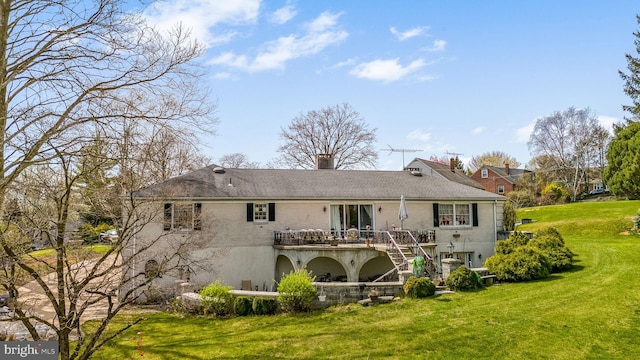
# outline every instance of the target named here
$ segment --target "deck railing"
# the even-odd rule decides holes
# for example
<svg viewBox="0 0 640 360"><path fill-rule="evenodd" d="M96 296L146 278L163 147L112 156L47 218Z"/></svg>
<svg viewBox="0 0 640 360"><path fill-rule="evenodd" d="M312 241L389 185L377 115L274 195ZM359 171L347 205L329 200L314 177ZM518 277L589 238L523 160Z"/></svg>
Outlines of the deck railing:
<svg viewBox="0 0 640 360"><path fill-rule="evenodd" d="M274 231L274 245L316 245L377 244L388 245L389 241L389 235L393 236L396 243L403 245L412 245L418 243L435 243L435 230L421 230L417 231L403 230L392 230L388 231L376 230L359 230L355 229L341 230L303 229L291 230Z"/></svg>

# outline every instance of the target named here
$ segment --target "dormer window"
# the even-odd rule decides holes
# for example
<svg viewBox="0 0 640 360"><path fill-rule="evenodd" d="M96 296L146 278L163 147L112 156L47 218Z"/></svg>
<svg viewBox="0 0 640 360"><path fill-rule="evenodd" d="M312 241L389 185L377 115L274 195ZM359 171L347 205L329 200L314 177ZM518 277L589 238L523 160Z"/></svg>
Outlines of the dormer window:
<svg viewBox="0 0 640 360"><path fill-rule="evenodd" d="M485 179L488 178L488 170L486 169L482 169L481 172L481 178Z"/></svg>

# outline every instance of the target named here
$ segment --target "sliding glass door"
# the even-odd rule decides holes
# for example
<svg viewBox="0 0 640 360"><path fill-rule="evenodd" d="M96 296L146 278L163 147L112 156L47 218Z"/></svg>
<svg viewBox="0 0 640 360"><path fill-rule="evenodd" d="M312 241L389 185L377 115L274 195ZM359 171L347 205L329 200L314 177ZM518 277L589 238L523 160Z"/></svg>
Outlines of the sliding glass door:
<svg viewBox="0 0 640 360"><path fill-rule="evenodd" d="M373 216L373 205L351 204L340 204L338 205L331 205L331 228L333 232L342 234L349 229L356 229L360 231L367 230L368 225L370 229L374 229Z"/></svg>

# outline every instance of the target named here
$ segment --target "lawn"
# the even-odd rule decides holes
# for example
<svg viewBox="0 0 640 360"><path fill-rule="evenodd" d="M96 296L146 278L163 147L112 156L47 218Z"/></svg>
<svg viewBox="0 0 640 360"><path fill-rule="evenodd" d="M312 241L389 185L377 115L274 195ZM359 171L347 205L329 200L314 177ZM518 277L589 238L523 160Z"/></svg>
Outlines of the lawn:
<svg viewBox="0 0 640 360"><path fill-rule="evenodd" d="M560 231L570 249L577 254L574 270L540 281L512 284L498 284L480 291L446 294L427 299L413 300L404 299L395 303L371 307L349 304L310 314L217 319L194 317L180 318L167 313L144 314L145 320L109 343L102 351L96 354L95 359L128 359L133 358L158 359L228 359L232 358L263 359L525 359L537 358L560 359L640 359L640 267L637 260L640 249L640 235L631 232L631 219L640 207L638 200L581 203L525 209L519 211L518 218L532 218L535 222L520 226L519 230L534 231L543 226L554 226ZM116 318L120 323L132 320L137 315L123 315Z"/></svg>
<svg viewBox="0 0 640 360"><path fill-rule="evenodd" d="M55 249L51 248L45 248L43 249L35 250L24 255L25 262L39 273L41 274L49 272L53 269L57 256ZM85 245L71 246L67 248L67 259L71 264L88 259L95 258L104 254L108 251L109 247L108 245L100 244L93 244L91 245ZM34 279L21 270L19 272L16 276L16 284L20 286Z"/></svg>

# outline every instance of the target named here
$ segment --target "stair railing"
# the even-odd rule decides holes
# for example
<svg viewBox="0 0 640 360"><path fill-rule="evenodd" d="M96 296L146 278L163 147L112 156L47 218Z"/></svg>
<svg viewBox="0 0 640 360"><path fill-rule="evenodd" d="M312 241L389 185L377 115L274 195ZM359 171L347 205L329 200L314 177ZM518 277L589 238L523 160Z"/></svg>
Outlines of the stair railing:
<svg viewBox="0 0 640 360"><path fill-rule="evenodd" d="M389 251L394 251L398 253L402 258L403 259L402 263L398 264L396 262L392 257L392 260L398 271L407 270L408 268L408 260L395 240L394 236L390 233L391 232L386 231L386 234L389 239L387 243L387 251L389 254Z"/></svg>
<svg viewBox="0 0 640 360"><path fill-rule="evenodd" d="M437 269L435 264L431 256L426 253L417 240L410 231L406 230L409 236L413 240L412 249L414 256L420 255L424 257L426 261L426 266L425 270L431 279L434 279L437 273Z"/></svg>

